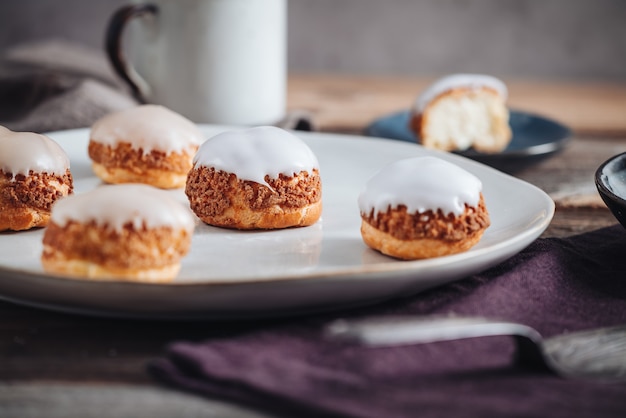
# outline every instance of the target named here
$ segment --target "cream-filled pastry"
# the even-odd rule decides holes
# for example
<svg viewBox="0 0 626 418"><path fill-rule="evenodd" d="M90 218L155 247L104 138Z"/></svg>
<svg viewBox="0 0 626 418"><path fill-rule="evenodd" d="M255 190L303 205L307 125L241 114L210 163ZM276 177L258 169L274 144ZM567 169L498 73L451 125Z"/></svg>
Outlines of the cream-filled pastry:
<svg viewBox="0 0 626 418"><path fill-rule="evenodd" d="M510 142L512 134L509 124L509 111L506 105L508 93L506 85L500 80L489 75L473 74L454 74L439 79L420 94L414 104L410 121L410 128L424 147L448 151L462 151L471 148L481 152L492 153L502 151Z"/></svg>
<svg viewBox="0 0 626 418"><path fill-rule="evenodd" d="M319 219L322 211L322 189L318 161L311 149L299 137L279 128L266 126L221 133L203 143L194 159L194 166L189 174L185 191L189 199L191 208L197 216L207 224L223 227L241 229L271 229L311 225Z"/></svg>
<svg viewBox="0 0 626 418"><path fill-rule="evenodd" d="M92 279L113 279L146 282L169 282L179 273L181 260L189 250L195 225L193 216L189 210L165 191L143 184L125 184L121 185L105 185L91 191L71 196L58 202L53 208L51 221L44 234L42 260L44 270L50 273Z"/></svg>
<svg viewBox="0 0 626 418"><path fill-rule="evenodd" d="M88 151L95 174L107 183L143 183L162 188L179 188L184 186L187 174L191 168L193 157L203 139L202 133L196 125L182 116L162 106L154 105L144 105L112 113L95 122L91 129Z"/></svg>
<svg viewBox="0 0 626 418"><path fill-rule="evenodd" d="M466 251L477 243L490 223L489 216L482 193L482 183L477 177L453 164L435 157L416 157L401 160L384 167L368 181L358 200L362 221L361 230L362 238L367 245L385 254L402 259L421 259L448 255Z"/></svg>
<svg viewBox="0 0 626 418"><path fill-rule="evenodd" d="M5 128L0 133L0 231L9 230L19 231L37 227L43 227L48 224L52 206L57 200L73 193L73 181L70 169L70 163L66 153L57 143L47 136L29 132L13 132Z"/></svg>

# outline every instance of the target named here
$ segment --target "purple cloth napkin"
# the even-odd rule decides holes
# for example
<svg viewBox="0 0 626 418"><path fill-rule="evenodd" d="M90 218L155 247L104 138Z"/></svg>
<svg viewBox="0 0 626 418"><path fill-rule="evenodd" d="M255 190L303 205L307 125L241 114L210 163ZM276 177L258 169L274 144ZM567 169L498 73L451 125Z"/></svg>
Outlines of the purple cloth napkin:
<svg viewBox="0 0 626 418"><path fill-rule="evenodd" d="M205 395L241 403L283 416L418 417L462 416L467 417L607 417L626 417L626 385L563 379L548 373L530 370L513 364L514 344L510 337L492 337L389 348L370 348L335 343L322 338L322 327L335 318L356 318L367 315L424 315L437 314L476 315L515 321L534 327L545 337L572 331L626 323L626 231L620 225L565 239L539 239L515 257L480 274L407 298L360 310L265 323L244 333L198 342L177 342L168 347L166 356L151 363L148 370L159 380L175 387Z"/></svg>

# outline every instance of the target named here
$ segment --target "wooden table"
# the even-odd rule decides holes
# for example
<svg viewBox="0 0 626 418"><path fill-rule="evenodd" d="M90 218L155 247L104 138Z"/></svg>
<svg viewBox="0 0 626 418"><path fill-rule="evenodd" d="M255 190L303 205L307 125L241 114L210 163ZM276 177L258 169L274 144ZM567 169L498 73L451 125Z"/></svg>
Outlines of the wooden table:
<svg viewBox="0 0 626 418"><path fill-rule="evenodd" d="M197 340L250 327L251 323L161 322L105 319L68 315L0 302L0 417L66 417L142 416L157 417L192 416L225 417L259 417L263 415L242 408L165 389L155 384L144 371L146 362L160 355L169 342L177 340ZM574 131L574 137L563 152L514 174L550 193L557 205L556 215L544 237L566 236L617 223L596 194L592 176L597 166L611 155L626 151L626 84L617 85L601 83L507 81L510 88L510 103L512 107L545 115L569 125ZM430 80L375 77L355 77L295 75L289 79L289 109L309 112L323 132L359 133L371 121L392 112L408 108L417 93Z"/></svg>

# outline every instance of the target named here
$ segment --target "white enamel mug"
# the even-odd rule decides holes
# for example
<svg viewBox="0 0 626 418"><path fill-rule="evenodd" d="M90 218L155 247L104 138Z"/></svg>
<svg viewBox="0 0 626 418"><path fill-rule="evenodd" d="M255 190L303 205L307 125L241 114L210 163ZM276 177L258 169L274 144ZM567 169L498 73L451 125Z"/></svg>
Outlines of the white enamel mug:
<svg viewBox="0 0 626 418"><path fill-rule="evenodd" d="M198 123L207 123L241 125L259 125L276 123L286 115L286 0L144 0L147 2L130 4L119 9L112 17L107 28L106 51L113 67L123 80L127 82L136 98L144 103L161 104ZM128 48L128 59L125 53L124 42Z"/></svg>

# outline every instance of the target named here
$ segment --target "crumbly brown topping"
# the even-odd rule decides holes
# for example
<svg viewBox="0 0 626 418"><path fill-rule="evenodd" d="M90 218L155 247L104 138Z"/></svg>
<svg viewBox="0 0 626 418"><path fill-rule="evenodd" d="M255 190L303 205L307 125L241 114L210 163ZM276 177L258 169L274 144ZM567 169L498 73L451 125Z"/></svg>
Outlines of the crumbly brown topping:
<svg viewBox="0 0 626 418"><path fill-rule="evenodd" d="M452 241L461 240L490 225L490 220L482 194L477 207L473 207L466 205L464 213L458 216L451 214L444 214L440 209L435 212L431 210L424 212L409 214L406 206L402 205L394 209L389 209L385 212L380 212L375 216L373 210L368 214L361 214L362 219L378 230L387 233L400 240L410 240L426 238Z"/></svg>
<svg viewBox="0 0 626 418"><path fill-rule="evenodd" d="M89 157L95 162L101 164L106 167L119 167L138 172L139 173L147 169L158 169L186 174L192 167L192 158L198 147L194 147L182 153L172 153L168 154L158 150L153 150L148 153L144 153L142 149L133 148L130 143L121 142L115 148L92 140L89 143L88 149Z"/></svg>
<svg viewBox="0 0 626 418"><path fill-rule="evenodd" d="M192 210L201 217L206 216L215 216L221 214L235 202L243 199L250 209L258 211L277 205L286 208L299 208L321 201L321 179L317 169L310 173L303 171L294 176L289 177L281 174L275 180L266 175L265 180L271 188L253 181L239 180L235 174L217 171L213 168L199 167L189 173L185 191L190 200Z"/></svg>
<svg viewBox="0 0 626 418"><path fill-rule="evenodd" d="M52 222L48 226L43 238L44 252L43 257L53 257L54 252L60 252L68 258L89 261L113 269L127 269L158 268L179 262L182 256L188 252L191 244L191 235L184 229L177 230L167 227L135 229L130 223L124 226L121 231L96 225L93 221L87 224L71 221L62 227Z"/></svg>
<svg viewBox="0 0 626 418"><path fill-rule="evenodd" d="M49 212L53 204L56 200L73 192L73 182L72 175L68 169L64 175L59 175L29 171L29 175L6 173L0 169L0 211L17 208L32 208L38 210Z"/></svg>

